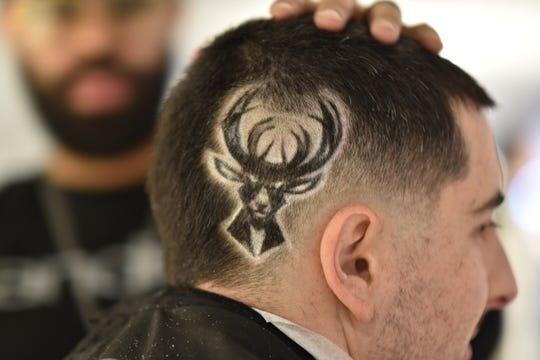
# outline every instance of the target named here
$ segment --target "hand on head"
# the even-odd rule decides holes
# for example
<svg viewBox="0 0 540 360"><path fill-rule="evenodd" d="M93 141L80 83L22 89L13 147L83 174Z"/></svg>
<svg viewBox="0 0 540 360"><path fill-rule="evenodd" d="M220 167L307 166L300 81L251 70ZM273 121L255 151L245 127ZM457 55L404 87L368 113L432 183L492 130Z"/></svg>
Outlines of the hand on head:
<svg viewBox="0 0 540 360"><path fill-rule="evenodd" d="M427 24L423 24L412 26L407 26L402 23L401 12L399 8L393 1L380 1L369 7L363 7L354 0L322 0L318 2L307 0L276 0L272 5L270 11L275 20L284 20L310 12L314 12L314 22L318 28L330 31L339 31L343 29L348 21L352 19L360 19L364 18L368 21L371 34L375 39L384 44L392 44L398 41L401 34L405 34L414 39L426 49L436 53L440 52L442 48L442 43L436 31Z"/></svg>

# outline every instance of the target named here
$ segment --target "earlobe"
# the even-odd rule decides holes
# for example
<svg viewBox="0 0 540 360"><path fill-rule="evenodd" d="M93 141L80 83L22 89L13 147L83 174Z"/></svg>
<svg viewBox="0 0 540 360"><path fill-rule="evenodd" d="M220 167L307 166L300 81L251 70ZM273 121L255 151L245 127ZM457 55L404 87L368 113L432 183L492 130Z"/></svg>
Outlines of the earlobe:
<svg viewBox="0 0 540 360"><path fill-rule="evenodd" d="M341 304L350 311L358 321L369 322L373 318L374 310L374 302L372 290L372 284L374 276L375 260L371 253L371 248L370 244L373 240L374 228L378 227L378 221L374 213L369 209L360 205L350 205L337 212L328 223L322 236L320 253L323 272L329 287Z"/></svg>

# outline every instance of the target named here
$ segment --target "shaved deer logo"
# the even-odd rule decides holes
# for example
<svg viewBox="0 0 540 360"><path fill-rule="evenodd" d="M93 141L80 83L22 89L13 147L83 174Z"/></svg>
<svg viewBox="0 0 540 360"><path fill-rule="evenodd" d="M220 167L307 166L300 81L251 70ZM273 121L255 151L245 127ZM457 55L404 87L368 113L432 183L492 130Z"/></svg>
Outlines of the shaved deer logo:
<svg viewBox="0 0 540 360"><path fill-rule="evenodd" d="M256 107L248 108L257 91L248 91L237 100L228 112L221 125L224 141L229 154L233 161L218 155L213 156L213 164L218 173L226 182L235 183L242 207L227 228L228 233L241 244L253 257L257 258L267 251L284 243L285 239L276 218L276 214L287 202L288 197L307 193L318 186L323 176L322 169L336 151L341 140L343 132L339 113L334 103L319 101L321 115L307 115L318 124L321 130L320 139L313 139L313 135L300 123L296 129L288 129L287 139L295 144L286 144L282 141L279 149L280 161L269 161L268 156L269 152L278 145L273 140L263 144L261 139L275 129L274 117L268 117L256 122L246 134L242 135L240 125L242 117ZM295 150L293 154L287 154L286 147Z"/></svg>

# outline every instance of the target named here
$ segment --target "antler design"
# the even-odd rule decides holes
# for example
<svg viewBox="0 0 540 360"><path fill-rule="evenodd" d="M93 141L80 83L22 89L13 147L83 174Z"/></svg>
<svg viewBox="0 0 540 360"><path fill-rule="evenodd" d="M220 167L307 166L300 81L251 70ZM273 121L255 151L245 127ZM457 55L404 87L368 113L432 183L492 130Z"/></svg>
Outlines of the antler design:
<svg viewBox="0 0 540 360"><path fill-rule="evenodd" d="M240 121L245 114L251 111L256 107L247 108L249 104L256 95L257 90L248 91L240 97L230 109L222 125L225 143L232 157L246 170L254 172L262 178L272 181L283 179L295 179L317 171L322 168L335 152L342 138L343 134L340 116L334 103L319 101L322 116L308 115L321 125L322 133L320 145L315 154L308 160L312 143L311 136L305 128L300 125L300 132L291 129L291 134L296 142L296 151L293 157L288 162L284 144L281 144L281 162L277 164L264 161L274 144L274 140L270 142L261 154L257 156L257 151L260 139L266 132L276 128L272 124L272 116L259 122L250 130L247 141L247 152L241 144Z"/></svg>

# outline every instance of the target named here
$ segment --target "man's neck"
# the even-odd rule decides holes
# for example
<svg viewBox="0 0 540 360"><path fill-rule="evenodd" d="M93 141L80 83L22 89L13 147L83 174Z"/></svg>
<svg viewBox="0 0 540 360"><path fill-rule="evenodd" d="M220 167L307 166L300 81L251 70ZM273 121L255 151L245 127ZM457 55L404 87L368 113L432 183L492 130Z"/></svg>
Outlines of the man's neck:
<svg viewBox="0 0 540 360"><path fill-rule="evenodd" d="M351 353L346 338L344 329L340 325L338 311L332 303L327 301L318 291L296 291L289 289L285 291L288 298L287 305L272 304L270 298L281 297L278 289L273 289L272 296L268 294L259 296L246 294L241 291L223 287L208 282L199 285L196 287L202 290L215 293L245 304L253 308L256 308L281 317L303 327L323 336L339 347L346 353ZM305 294L311 294L311 301L305 302Z"/></svg>
<svg viewBox="0 0 540 360"><path fill-rule="evenodd" d="M84 191L107 191L126 188L144 183L152 158L152 151L153 147L151 142L148 142L127 153L105 158L97 158L79 154L65 148L59 148L54 154L46 169L46 176L49 181L56 185L66 189Z"/></svg>

